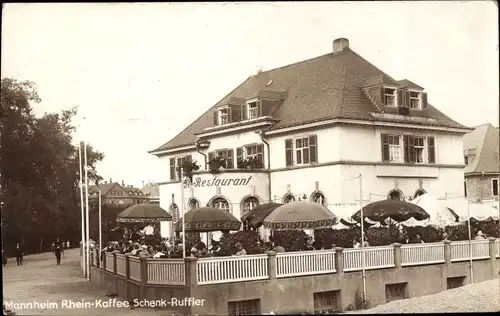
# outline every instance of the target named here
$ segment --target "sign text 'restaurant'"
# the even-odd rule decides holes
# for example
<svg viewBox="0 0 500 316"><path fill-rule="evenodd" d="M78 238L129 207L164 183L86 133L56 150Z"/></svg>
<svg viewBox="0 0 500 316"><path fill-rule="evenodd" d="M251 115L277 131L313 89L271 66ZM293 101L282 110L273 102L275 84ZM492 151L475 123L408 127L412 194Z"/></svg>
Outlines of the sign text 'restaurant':
<svg viewBox="0 0 500 316"><path fill-rule="evenodd" d="M213 179L209 180L203 180L199 177L193 179L192 187L201 187L222 186L244 186L248 185L252 177L252 176L247 177L249 178L233 178L219 179L215 176Z"/></svg>

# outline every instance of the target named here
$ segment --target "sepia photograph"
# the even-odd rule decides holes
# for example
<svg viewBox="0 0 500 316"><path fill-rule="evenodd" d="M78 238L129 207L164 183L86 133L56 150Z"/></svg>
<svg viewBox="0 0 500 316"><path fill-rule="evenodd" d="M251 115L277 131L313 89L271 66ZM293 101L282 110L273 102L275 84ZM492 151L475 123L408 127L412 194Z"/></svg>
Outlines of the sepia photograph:
<svg viewBox="0 0 500 316"><path fill-rule="evenodd" d="M499 21L497 1L336 1L216 2L2 3L1 43L0 180L3 315L98 315L102 316L217 315L281 315L500 312L500 236Z"/></svg>

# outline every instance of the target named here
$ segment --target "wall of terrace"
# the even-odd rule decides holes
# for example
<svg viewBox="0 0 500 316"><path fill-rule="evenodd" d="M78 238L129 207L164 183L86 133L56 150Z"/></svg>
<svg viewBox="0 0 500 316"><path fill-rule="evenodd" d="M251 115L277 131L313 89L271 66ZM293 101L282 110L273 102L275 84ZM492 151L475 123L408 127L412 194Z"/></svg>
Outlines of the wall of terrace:
<svg viewBox="0 0 500 316"><path fill-rule="evenodd" d="M154 300L174 298L182 301L186 296L204 300L203 305L179 307L178 312L186 314L211 314L226 315L238 304L252 302L253 313L295 313L303 311L317 312L321 306L320 301L330 301L329 310L344 311L353 308L362 295L362 249L346 249L338 248L334 250L280 253L235 257L168 259L140 259L107 252L101 267L93 266L91 280L106 287L111 291L128 300L139 299ZM370 247L365 249L366 284L367 300L370 308L392 299L396 287L401 293L399 299L432 294L446 290L454 279L465 285L473 279L475 283L497 278L499 271L499 240L490 239L483 241L463 242L446 242L429 244ZM472 277L469 269L470 252L473 260Z"/></svg>

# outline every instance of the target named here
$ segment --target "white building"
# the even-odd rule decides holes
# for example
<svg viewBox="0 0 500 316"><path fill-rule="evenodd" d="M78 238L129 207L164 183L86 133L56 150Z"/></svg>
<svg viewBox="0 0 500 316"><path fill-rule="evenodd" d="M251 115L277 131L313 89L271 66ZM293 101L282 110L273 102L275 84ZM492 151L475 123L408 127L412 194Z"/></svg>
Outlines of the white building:
<svg viewBox="0 0 500 316"><path fill-rule="evenodd" d="M197 162L201 169L193 174L193 186L185 190L185 204L187 208L210 205L228 210L239 218L244 212L258 204L271 201L286 202L302 198L323 203L333 210L339 205L360 202L360 188L358 174L362 175L363 201L391 198L406 199L426 191L437 197L453 194L459 195L463 191L464 167L462 137L470 129L454 121L428 103L425 89L408 80L395 80L350 49L348 39L338 39L333 42L333 51L325 55L268 71L264 71L250 77L167 143L150 152L158 157L165 167L161 169L160 196L161 206L175 213L180 202L181 190L177 169L187 158ZM227 166L214 175L209 171L215 156L227 159ZM165 225L162 234L170 235L170 228Z"/></svg>

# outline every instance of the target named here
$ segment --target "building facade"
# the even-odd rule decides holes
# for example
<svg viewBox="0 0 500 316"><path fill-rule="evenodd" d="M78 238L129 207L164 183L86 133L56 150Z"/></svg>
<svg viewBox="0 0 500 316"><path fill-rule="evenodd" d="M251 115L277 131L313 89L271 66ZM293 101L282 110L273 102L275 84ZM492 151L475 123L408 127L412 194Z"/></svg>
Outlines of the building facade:
<svg viewBox="0 0 500 316"><path fill-rule="evenodd" d="M499 156L499 139L498 128L488 123L476 127L473 131L464 136L464 158L466 166L464 173L465 177L464 188L464 194L475 203L481 203L490 205L498 209L499 195L499 171L500 167Z"/></svg>
<svg viewBox="0 0 500 316"><path fill-rule="evenodd" d="M97 185L89 186L89 199L97 199L99 196L99 190L101 190L101 199L103 204L108 204L120 206L128 206L145 203L149 202L150 198L139 189L134 187L131 185L125 185L124 181L121 182L123 183L113 182L111 178L109 182L100 183Z"/></svg>
<svg viewBox="0 0 500 316"><path fill-rule="evenodd" d="M160 205L177 215L181 201L180 168L190 173L195 163L199 169L192 172L192 183L182 192L186 209L207 205L225 209L239 218L246 212L259 204L271 201L285 203L300 199L322 203L335 212L335 207L389 198L405 200L428 191L437 197L462 192L464 169L462 138L469 129L446 116L429 103L424 88L408 80L395 80L350 49L348 39L338 39L333 42L333 52L309 60L263 72L249 78L171 140L150 153L156 155L163 163L160 186ZM169 225L163 225L162 234L170 234Z"/></svg>

